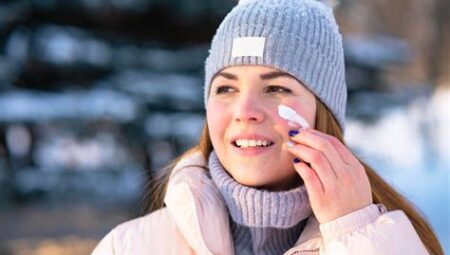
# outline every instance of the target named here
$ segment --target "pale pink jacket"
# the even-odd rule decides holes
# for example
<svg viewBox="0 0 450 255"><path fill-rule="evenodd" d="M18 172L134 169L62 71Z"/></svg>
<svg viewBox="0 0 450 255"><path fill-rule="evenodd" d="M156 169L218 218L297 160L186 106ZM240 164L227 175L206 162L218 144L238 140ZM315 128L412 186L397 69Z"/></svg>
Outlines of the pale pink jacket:
<svg viewBox="0 0 450 255"><path fill-rule="evenodd" d="M143 217L123 223L115 228L104 237L93 251L92 255L140 255L155 254L159 255L180 254L217 254L230 255L234 254L233 241L230 231L228 214L224 201L219 191L203 167L206 163L201 154L197 153L180 161L172 173L165 198L166 207ZM305 228L295 245L284 254L332 255L397 255L428 254L411 223L402 211L386 212L383 206L371 205L327 223L319 225L318 221L312 216L308 220Z"/></svg>

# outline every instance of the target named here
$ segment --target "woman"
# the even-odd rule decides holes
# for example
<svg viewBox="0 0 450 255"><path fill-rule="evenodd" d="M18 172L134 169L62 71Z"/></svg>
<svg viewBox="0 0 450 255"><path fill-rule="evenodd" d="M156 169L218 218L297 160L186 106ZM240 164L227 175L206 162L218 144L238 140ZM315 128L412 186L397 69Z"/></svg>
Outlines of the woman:
<svg viewBox="0 0 450 255"><path fill-rule="evenodd" d="M165 170L152 196L151 214L115 227L98 245L92 254L342 254L443 254L442 248L426 221L396 192L369 167L356 158L343 142L342 135L345 125L346 90L342 41L330 5L312 0L244 0L228 14L216 32L205 66L205 89L206 123L199 144L184 154ZM304 118L307 124L302 126L285 120L277 113L280 105L287 106Z"/></svg>

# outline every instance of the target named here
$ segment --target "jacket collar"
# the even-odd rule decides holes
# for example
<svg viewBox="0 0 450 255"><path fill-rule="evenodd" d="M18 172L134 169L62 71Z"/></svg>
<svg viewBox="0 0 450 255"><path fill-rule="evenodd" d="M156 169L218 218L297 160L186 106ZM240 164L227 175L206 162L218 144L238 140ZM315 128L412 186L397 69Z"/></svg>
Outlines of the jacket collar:
<svg viewBox="0 0 450 255"><path fill-rule="evenodd" d="M164 200L171 215L178 227L181 233L192 248L196 254L221 254L225 255L234 254L234 248L231 234L229 230L229 221L227 209L219 191L209 176L209 174L206 170L206 161L200 153L196 153L185 157L176 165L171 174Z"/></svg>
<svg viewBox="0 0 450 255"><path fill-rule="evenodd" d="M207 170L207 162L200 152L196 152L180 160L173 170L170 177L164 201L171 215L188 243L197 254L222 254L230 255L234 254L234 247L230 230L228 212L224 201L218 189L212 180ZM320 235L319 224L313 215L308 220L304 230L296 243L294 250L304 249L307 250L318 249L320 244Z"/></svg>

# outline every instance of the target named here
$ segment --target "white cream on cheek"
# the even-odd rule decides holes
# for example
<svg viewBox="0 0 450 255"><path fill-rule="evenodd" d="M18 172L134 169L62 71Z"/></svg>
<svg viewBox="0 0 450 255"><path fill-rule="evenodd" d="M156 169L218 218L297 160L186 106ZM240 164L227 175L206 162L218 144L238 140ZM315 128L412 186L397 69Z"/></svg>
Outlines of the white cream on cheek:
<svg viewBox="0 0 450 255"><path fill-rule="evenodd" d="M282 118L288 121L299 124L302 128L309 128L309 125L305 118L293 109L287 106L280 104L278 107L278 115Z"/></svg>

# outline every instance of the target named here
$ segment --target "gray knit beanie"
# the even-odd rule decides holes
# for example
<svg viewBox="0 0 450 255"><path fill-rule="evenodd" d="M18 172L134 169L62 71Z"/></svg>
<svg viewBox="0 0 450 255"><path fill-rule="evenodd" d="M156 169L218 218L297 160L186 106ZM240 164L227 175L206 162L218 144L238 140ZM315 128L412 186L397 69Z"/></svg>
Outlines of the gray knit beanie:
<svg viewBox="0 0 450 255"><path fill-rule="evenodd" d="M305 0L241 0L239 4L232 9L221 23L212 41L208 57L205 64L205 79L204 100L206 108L212 79L215 74L226 67L240 65L263 65L284 71L297 78L329 108L337 120L343 131L345 127L345 114L347 94L342 40L333 13L333 7L327 1Z"/></svg>

